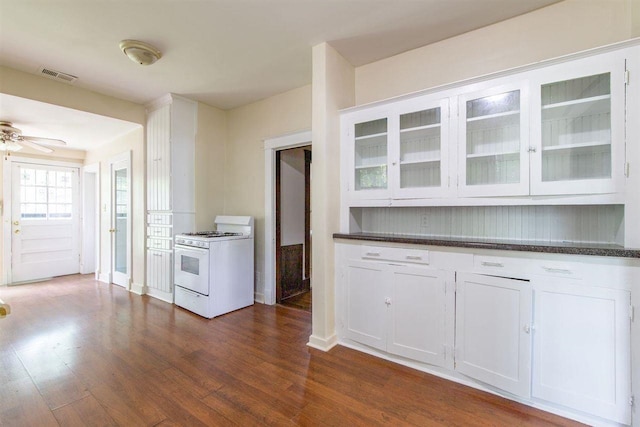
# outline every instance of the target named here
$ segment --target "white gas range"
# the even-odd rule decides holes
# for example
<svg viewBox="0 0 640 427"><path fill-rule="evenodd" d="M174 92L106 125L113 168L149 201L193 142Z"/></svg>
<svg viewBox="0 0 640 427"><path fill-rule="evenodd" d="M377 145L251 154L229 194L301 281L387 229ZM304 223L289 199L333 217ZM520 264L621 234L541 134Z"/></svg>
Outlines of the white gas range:
<svg viewBox="0 0 640 427"><path fill-rule="evenodd" d="M175 270L175 304L207 318L211 318L254 304L254 218L249 216L217 216L215 220L216 230L212 231L180 234L175 236Z"/></svg>

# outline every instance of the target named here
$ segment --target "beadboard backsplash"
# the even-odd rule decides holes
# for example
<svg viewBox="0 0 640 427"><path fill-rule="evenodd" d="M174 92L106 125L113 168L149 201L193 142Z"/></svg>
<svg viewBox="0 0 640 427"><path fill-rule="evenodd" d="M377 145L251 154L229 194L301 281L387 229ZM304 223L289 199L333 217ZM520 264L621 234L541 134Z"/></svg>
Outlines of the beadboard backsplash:
<svg viewBox="0 0 640 427"><path fill-rule="evenodd" d="M586 206L495 206L463 207L435 207L351 208L352 222L352 232L360 232L402 234L440 238L499 239L521 241L589 243L624 245L624 205L588 205Z"/></svg>

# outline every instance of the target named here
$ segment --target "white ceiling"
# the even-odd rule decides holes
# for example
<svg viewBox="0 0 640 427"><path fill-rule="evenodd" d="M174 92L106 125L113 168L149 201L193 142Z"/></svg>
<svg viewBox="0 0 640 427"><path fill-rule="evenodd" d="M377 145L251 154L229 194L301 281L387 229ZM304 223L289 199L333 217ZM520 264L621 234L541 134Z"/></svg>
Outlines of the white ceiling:
<svg viewBox="0 0 640 427"><path fill-rule="evenodd" d="M12 122L14 127L19 128L25 136L33 136L65 140L71 149L88 150L112 141L117 137L128 133L141 126L137 124L63 107L0 93L0 116L2 120Z"/></svg>
<svg viewBox="0 0 640 427"><path fill-rule="evenodd" d="M355 67L500 21L554 3L559 0L136 0L0 0L0 65L36 74L41 66L77 76L76 86L138 103L146 103L171 91L222 109L234 108L311 82L311 47L327 40ZM121 39L136 39L151 43L163 52L163 57L155 64L145 67L132 63L118 48Z"/></svg>

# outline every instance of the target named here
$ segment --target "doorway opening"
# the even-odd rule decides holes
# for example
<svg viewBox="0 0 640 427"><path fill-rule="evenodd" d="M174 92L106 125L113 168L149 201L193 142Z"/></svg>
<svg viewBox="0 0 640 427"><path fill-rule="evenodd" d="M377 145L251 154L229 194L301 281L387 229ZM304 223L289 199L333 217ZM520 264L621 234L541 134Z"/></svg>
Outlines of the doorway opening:
<svg viewBox="0 0 640 427"><path fill-rule="evenodd" d="M280 174L276 172L276 166L281 164L280 157L276 160L278 153L288 149L305 148L311 153L311 131L302 131L265 140L265 244L264 248L265 256L265 263L261 272L258 264L256 272L256 301L271 305L277 304L276 273L280 274L280 258L276 267L276 256L282 246L282 240L275 241L282 238L281 232L276 232L276 209L276 179ZM310 227L312 214L309 208L308 213L308 238L307 252L309 261L305 264L303 254L302 269L306 265L308 269L308 274L302 277L309 277L308 286L313 287L313 281L311 277L311 236L312 232ZM312 179L309 161L309 180ZM310 202L310 193L307 191L307 196ZM299 180L305 180L299 176ZM278 250L275 249L278 242ZM279 192L281 197L283 192Z"/></svg>
<svg viewBox="0 0 640 427"><path fill-rule="evenodd" d="M311 145L301 147L285 149L276 152L275 192L276 248L275 260L276 284L276 303L295 308L311 311L312 300L311 281L311 208L310 203L311 173Z"/></svg>

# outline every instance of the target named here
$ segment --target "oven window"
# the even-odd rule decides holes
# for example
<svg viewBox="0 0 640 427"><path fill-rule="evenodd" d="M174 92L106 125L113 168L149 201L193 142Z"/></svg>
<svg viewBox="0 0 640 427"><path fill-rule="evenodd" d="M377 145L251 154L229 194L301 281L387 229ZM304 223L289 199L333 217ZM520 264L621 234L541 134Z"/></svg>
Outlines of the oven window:
<svg viewBox="0 0 640 427"><path fill-rule="evenodd" d="M181 271L190 273L195 275L199 275L199 259L197 258L184 255L181 255Z"/></svg>

